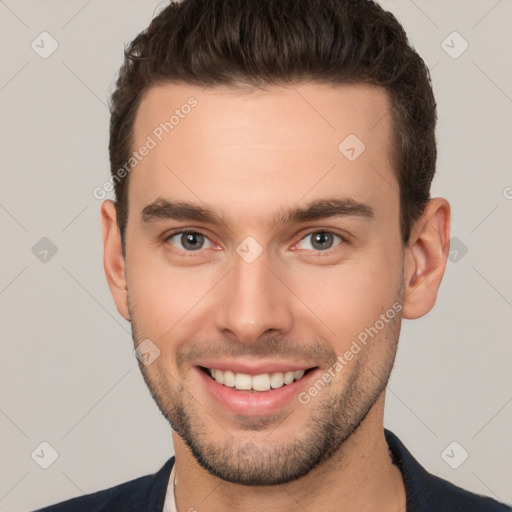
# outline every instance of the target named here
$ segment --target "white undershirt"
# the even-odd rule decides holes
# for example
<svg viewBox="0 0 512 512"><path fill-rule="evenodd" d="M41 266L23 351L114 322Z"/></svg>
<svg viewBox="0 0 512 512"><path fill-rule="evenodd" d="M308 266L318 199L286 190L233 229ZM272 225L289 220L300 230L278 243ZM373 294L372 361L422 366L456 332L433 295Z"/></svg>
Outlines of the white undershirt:
<svg viewBox="0 0 512 512"><path fill-rule="evenodd" d="M174 486L175 470L176 464L175 462L172 468L168 482L165 500L164 503L163 512L177 512L174 494Z"/></svg>

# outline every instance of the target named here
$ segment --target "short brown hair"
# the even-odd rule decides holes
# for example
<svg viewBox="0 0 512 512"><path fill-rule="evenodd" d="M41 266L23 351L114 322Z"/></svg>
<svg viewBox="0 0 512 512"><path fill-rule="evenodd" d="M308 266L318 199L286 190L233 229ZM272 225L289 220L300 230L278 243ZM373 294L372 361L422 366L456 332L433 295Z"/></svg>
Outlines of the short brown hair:
<svg viewBox="0 0 512 512"><path fill-rule="evenodd" d="M209 87L225 85L236 88L273 86L309 81L331 84L359 83L382 87L387 91L390 102L394 136L393 160L400 190L400 226L404 247L408 243L412 225L421 216L430 197L430 186L434 175L437 153L435 135L437 115L429 71L422 59L409 43L405 31L395 17L371 0L184 0L171 2L125 49L125 56L110 103L111 112L109 153L112 177L129 160L132 151L135 116L143 94L149 87L158 83L180 82ZM129 176L115 182L116 208L124 249Z"/></svg>

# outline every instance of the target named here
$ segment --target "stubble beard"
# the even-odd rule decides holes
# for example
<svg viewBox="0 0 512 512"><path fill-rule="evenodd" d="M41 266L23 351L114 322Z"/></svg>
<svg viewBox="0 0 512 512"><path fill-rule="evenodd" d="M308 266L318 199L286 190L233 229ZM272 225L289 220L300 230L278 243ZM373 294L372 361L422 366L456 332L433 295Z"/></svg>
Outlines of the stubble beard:
<svg viewBox="0 0 512 512"><path fill-rule="evenodd" d="M377 401L385 391L394 364L401 324L401 316L398 312L381 332L362 349L363 354L357 354L350 363L354 367L339 394L331 394L330 386L322 390L306 407L298 402L290 414L310 413L300 434L286 443L275 444L271 442L274 431L282 437L290 438L279 429L286 421L286 417L277 420L263 417L240 417L239 427L236 432L230 435L225 427L220 427L183 385L177 376L173 376L160 362L159 358L149 366L138 363L147 386L158 407L173 429L184 441L199 464L211 474L228 482L250 486L278 485L293 481L303 476L332 457L354 433L363 422ZM265 441L256 443L250 440L251 431L257 432L265 429L269 431ZM140 340L135 312L130 305L133 340ZM403 281L396 302L402 304ZM225 438L219 441L214 437L220 433ZM375 366L375 357L380 363Z"/></svg>

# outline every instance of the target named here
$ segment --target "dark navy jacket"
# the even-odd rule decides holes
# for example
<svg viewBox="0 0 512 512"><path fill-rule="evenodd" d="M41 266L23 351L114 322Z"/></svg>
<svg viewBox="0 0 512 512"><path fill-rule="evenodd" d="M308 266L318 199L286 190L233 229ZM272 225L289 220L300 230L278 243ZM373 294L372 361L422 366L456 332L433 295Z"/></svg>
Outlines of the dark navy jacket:
<svg viewBox="0 0 512 512"><path fill-rule="evenodd" d="M493 499L469 492L427 472L405 447L395 434L385 428L385 436L396 465L400 468L404 481L407 498L407 512L512 512L512 507L498 502ZM101 491L68 500L33 512L162 512L169 478L175 457L171 457L157 473L141 477Z"/></svg>

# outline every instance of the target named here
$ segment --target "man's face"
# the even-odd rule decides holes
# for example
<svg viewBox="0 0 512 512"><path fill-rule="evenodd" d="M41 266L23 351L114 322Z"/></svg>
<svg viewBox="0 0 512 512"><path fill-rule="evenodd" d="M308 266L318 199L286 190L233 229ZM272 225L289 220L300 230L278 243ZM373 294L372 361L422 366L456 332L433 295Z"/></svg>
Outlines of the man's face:
<svg viewBox="0 0 512 512"><path fill-rule="evenodd" d="M385 91L360 85L334 87L310 83L249 94L218 88L206 90L188 85L163 85L149 89L141 102L135 122L133 150L145 145L150 135L156 144L131 172L129 187L129 212L126 233L126 273L129 309L135 345L148 338L161 352L150 365L140 365L146 382L162 413L187 444L202 467L225 480L250 485L275 484L295 480L332 455L363 420L383 391L392 369L400 327L403 257L399 220L398 185L391 161L391 119ZM238 385L278 386L267 391L241 390L216 382L204 368L223 370L218 378L232 384L231 372L260 376L256 378L234 377ZM287 211L304 210L320 200L339 207L336 215L286 216ZM189 213L175 219L177 209L166 203L189 203L223 219L221 224ZM279 387L283 378L275 374L307 369L299 380ZM181 115L168 134L156 128L178 109ZM193 108L182 108L191 96L198 102Z"/></svg>

